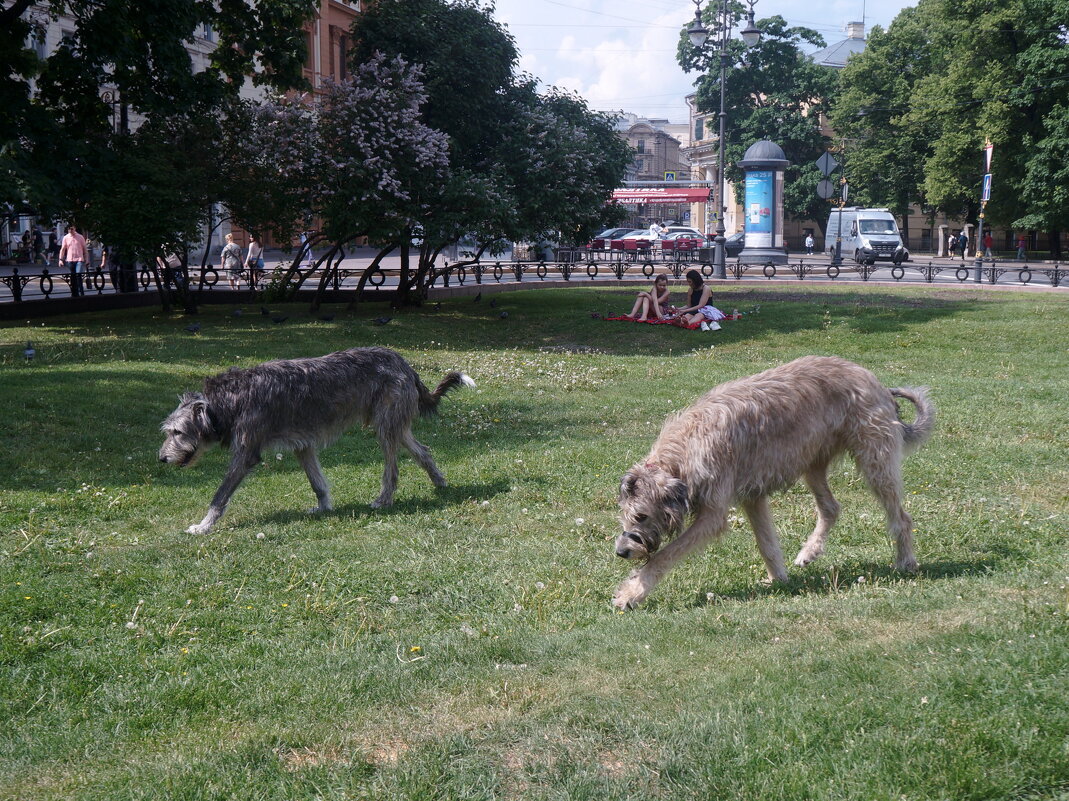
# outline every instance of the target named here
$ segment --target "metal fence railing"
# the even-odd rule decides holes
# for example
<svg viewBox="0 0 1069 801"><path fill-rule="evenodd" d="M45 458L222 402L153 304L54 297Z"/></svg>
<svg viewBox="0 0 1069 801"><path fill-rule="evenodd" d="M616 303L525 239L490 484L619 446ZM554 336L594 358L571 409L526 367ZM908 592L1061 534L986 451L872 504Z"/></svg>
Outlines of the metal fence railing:
<svg viewBox="0 0 1069 801"><path fill-rule="evenodd" d="M1058 263L1028 263L999 259L984 259L980 263L947 259L914 260L897 265L890 263L832 265L826 256L800 257L785 264L730 262L726 265L727 280L770 280L892 281L902 283L950 284L981 283L1025 286L1033 283L1061 287L1069 276L1069 265ZM578 253L557 254L557 260L459 262L435 269L431 287L462 286L466 284L568 282L643 280L664 272L679 280L689 269L697 269L706 279L713 276L714 268L711 260L675 258L670 260L638 257L631 259L602 259ZM68 298L78 294L93 296L153 292L157 291L156 274L143 266L117 275L97 268L75 277L68 271L22 267L0 268L0 305ZM189 269L188 273L189 289L204 293L230 292L229 282L215 266ZM397 286L400 270L393 266L379 266L367 275L364 291L391 290ZM331 273L328 290L356 290L366 267L341 268ZM305 279L304 289L316 288L322 275L318 271ZM239 288L251 289L245 274Z"/></svg>

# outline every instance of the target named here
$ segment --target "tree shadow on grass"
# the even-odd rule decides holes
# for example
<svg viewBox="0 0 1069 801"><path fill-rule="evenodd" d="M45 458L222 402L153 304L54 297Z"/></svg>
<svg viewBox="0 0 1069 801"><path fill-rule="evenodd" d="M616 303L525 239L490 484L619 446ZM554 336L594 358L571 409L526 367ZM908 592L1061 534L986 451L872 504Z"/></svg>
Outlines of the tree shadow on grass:
<svg viewBox="0 0 1069 801"><path fill-rule="evenodd" d="M168 372L141 369L134 363L119 363L111 371L68 365L60 370L24 371L0 390L0 402L7 398L14 413L7 428L10 439L0 454L0 472L5 473L7 489L22 491L47 491L59 485L129 486L149 480L160 485L219 485L229 456L214 450L193 473L157 464L156 453L163 441L158 425L174 409L180 389L199 389L201 379L177 384ZM458 394L445 398L437 419L416 421L413 431L445 463L491 447L505 452L538 441L574 436L584 422L559 413L550 403L540 404L523 398L485 402ZM325 470L335 466L381 463L382 454L372 433L354 425L338 442L323 450L321 457ZM262 453L269 460L272 450Z"/></svg>
<svg viewBox="0 0 1069 801"><path fill-rule="evenodd" d="M621 304L630 306L636 287L595 287L587 291L557 290L572 293L562 298L547 290L544 297L532 297L525 309L528 316L549 317L554 314L571 322L565 328L537 323L537 341L542 347L553 346L573 347L590 346L613 355L648 355L652 342L671 347L680 357L713 344L725 344L821 330L827 323L827 313L860 333L894 333L967 311L974 314L992 301L987 296L940 293L938 289L926 288L926 293L894 293L874 287L805 287L757 288L745 285L716 284L711 303L727 312L736 307L744 314L741 320L728 322L715 335L664 325L649 325L620 322L606 322L591 315L622 314Z"/></svg>

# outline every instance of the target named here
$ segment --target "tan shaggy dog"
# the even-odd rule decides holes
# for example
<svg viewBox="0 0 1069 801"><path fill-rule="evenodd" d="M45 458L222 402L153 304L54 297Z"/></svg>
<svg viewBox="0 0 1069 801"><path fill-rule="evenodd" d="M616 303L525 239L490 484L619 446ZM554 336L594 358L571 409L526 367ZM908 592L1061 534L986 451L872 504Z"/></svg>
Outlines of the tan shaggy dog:
<svg viewBox="0 0 1069 801"><path fill-rule="evenodd" d="M823 553L825 540L841 509L827 485L828 466L848 451L886 511L888 527L897 547L896 569L911 572L918 568L912 545L911 520L902 503L901 461L906 451L920 446L932 433L935 412L924 388L885 388L870 371L841 358L808 356L758 374L721 384L666 421L649 454L623 477L620 494L622 532L614 544L618 557L647 561L618 587L612 603L620 609L635 608L680 559L705 546L726 528L729 508L736 503L747 513L771 581L787 581L787 575L767 496L803 478L816 500L817 524L793 563L805 566ZM900 418L895 397L906 398L916 406L916 420L911 425ZM662 541L681 531L689 513L691 524L661 550Z"/></svg>

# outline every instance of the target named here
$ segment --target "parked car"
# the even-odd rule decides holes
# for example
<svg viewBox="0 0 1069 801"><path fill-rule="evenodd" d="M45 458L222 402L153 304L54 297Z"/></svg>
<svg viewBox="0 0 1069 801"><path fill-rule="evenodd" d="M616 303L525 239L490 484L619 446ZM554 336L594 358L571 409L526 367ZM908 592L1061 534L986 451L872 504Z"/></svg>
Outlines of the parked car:
<svg viewBox="0 0 1069 801"><path fill-rule="evenodd" d="M668 234L664 239L696 239L698 243L698 248L707 248L711 249L715 247L714 237L696 233L693 228L688 230ZM736 258L744 247L744 232L738 232L725 238L725 256L729 258Z"/></svg>
<svg viewBox="0 0 1069 801"><path fill-rule="evenodd" d="M738 256L744 248L745 242L745 233L740 231L727 237L725 241L725 256L734 258Z"/></svg>
<svg viewBox="0 0 1069 801"><path fill-rule="evenodd" d="M642 228L644 229L630 229L624 234L612 238L615 239L644 239L648 240L652 239L648 229Z"/></svg>
<svg viewBox="0 0 1069 801"><path fill-rule="evenodd" d="M705 236L699 231L693 227L685 226L668 226L667 236L674 234L687 234L689 238L702 238Z"/></svg>
<svg viewBox="0 0 1069 801"><path fill-rule="evenodd" d="M627 227L619 227L608 229L596 235L595 239L609 240L621 238L624 235L634 230L634 229Z"/></svg>

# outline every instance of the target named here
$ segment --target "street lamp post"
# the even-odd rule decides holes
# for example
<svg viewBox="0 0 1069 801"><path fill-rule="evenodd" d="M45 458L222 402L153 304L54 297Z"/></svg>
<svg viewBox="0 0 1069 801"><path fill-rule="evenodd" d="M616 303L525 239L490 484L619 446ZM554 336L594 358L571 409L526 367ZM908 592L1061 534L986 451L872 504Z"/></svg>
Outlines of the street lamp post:
<svg viewBox="0 0 1069 801"><path fill-rule="evenodd" d="M730 61L728 47L731 37L733 4L728 0L717 0L716 12L720 73L719 78L720 90L717 193L717 223L714 241L714 277L726 280L725 245L726 184L725 169L725 150L726 122L725 95L727 68ZM695 18L687 32L693 46L700 50L709 38L709 32L702 22L700 0L695 0ZM740 32L746 47L752 47L760 41L761 31L754 23L754 6L757 0L748 0L747 26Z"/></svg>

